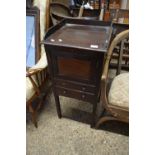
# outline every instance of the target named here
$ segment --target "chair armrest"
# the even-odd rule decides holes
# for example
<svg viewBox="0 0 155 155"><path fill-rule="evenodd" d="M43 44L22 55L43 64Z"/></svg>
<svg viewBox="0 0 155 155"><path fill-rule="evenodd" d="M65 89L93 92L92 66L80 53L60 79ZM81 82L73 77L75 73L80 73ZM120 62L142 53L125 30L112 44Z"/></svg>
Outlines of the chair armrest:
<svg viewBox="0 0 155 155"><path fill-rule="evenodd" d="M119 43L121 42L119 41L121 41L129 36L129 30L126 30L122 32L117 35L112 42L108 50L108 54L107 52L105 63L103 68L104 68L102 76L102 80L106 80L108 75L108 73L109 65L113 50L114 50L115 46Z"/></svg>
<svg viewBox="0 0 155 155"><path fill-rule="evenodd" d="M31 76L40 72L46 68L47 66L47 62L46 53L43 53L40 59L37 64L33 66L33 67L28 69L26 74L27 78L29 76Z"/></svg>
<svg viewBox="0 0 155 155"><path fill-rule="evenodd" d="M26 77L29 77L38 73L42 71L44 69L41 68L37 68L39 69L35 69L27 70L26 73Z"/></svg>
<svg viewBox="0 0 155 155"><path fill-rule="evenodd" d="M36 69L40 69L38 70L46 68L48 64L47 61L46 53L44 52L42 52L40 60L38 61L36 65L32 66L29 70L30 71Z"/></svg>
<svg viewBox="0 0 155 155"><path fill-rule="evenodd" d="M109 65L110 59L110 55L109 57L107 54L106 59L103 69L104 67L103 73L101 78L102 82L104 80L105 82L108 76Z"/></svg>

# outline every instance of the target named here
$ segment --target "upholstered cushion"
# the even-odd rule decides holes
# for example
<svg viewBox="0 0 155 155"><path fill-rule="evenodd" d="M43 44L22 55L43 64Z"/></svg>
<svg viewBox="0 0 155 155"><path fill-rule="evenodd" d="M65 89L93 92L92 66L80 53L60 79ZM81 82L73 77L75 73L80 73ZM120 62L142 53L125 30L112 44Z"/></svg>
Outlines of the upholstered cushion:
<svg viewBox="0 0 155 155"><path fill-rule="evenodd" d="M27 76L26 81L26 101L27 101L34 95L35 91L33 86L29 78Z"/></svg>
<svg viewBox="0 0 155 155"><path fill-rule="evenodd" d="M28 76L26 79L26 101L30 99L34 94L35 93L34 88ZM46 54L44 54L46 53L42 54L41 58L37 64L29 70L31 71L31 69L45 68L47 65ZM36 80L37 82L36 77L34 74L32 77L37 86L38 86L38 82L37 84ZM41 81L41 76L42 75L38 74L38 80Z"/></svg>
<svg viewBox="0 0 155 155"><path fill-rule="evenodd" d="M110 104L115 105L122 107L129 107L129 73L123 73L115 77L113 81L109 92L108 99Z"/></svg>

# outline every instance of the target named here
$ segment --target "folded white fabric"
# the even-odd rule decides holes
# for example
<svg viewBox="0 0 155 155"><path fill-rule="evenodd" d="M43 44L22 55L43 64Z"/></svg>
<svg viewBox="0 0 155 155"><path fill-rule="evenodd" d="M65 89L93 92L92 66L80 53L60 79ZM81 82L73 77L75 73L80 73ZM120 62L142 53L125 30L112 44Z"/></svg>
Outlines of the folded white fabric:
<svg viewBox="0 0 155 155"><path fill-rule="evenodd" d="M93 8L94 7L90 6L91 5L87 2L84 6L85 9L89 9L93 10Z"/></svg>
<svg viewBox="0 0 155 155"><path fill-rule="evenodd" d="M34 95L35 91L33 86L28 76L26 79L26 101L27 101Z"/></svg>

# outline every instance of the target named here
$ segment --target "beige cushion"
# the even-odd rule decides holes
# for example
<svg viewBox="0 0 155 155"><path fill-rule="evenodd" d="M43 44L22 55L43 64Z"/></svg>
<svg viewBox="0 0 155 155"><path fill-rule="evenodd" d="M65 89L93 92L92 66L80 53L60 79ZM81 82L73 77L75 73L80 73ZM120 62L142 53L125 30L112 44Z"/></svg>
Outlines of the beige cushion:
<svg viewBox="0 0 155 155"><path fill-rule="evenodd" d="M34 94L35 93L36 93L33 85L32 84L32 83L29 77L26 77L26 101L28 101ZM38 79L37 81L36 75L33 75L31 76L37 87L39 87L39 85L41 82L41 74L38 73L38 77L37 75Z"/></svg>
<svg viewBox="0 0 155 155"><path fill-rule="evenodd" d="M26 101L27 101L34 95L35 91L33 86L29 78L27 76L26 81Z"/></svg>
<svg viewBox="0 0 155 155"><path fill-rule="evenodd" d="M30 77L26 77L26 101L30 99L34 94L35 92L32 84L29 78ZM45 53L43 54L42 55L40 59L37 64L30 69L31 72L31 69L45 68L47 65L47 61ZM35 75L31 77L33 78L33 79L37 86L38 86L38 82L37 84ZM42 75L38 74L38 79L40 83L41 81L41 76Z"/></svg>
<svg viewBox="0 0 155 155"><path fill-rule="evenodd" d="M129 73L123 73L115 77L112 83L109 93L108 97L109 103L109 104L116 105L122 107L129 107Z"/></svg>

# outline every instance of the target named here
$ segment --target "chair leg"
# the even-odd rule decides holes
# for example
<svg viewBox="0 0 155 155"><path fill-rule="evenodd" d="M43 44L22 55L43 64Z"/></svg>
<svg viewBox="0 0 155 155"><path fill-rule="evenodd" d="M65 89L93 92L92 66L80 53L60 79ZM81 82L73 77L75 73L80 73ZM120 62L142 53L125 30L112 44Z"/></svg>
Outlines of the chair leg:
<svg viewBox="0 0 155 155"><path fill-rule="evenodd" d="M33 112L32 115L32 121L36 128L38 128L38 127L37 118L36 120L37 116L37 112Z"/></svg>
<svg viewBox="0 0 155 155"><path fill-rule="evenodd" d="M95 127L96 119L96 114L97 102L95 103L93 103L93 108L92 117L91 128L94 128Z"/></svg>
<svg viewBox="0 0 155 155"><path fill-rule="evenodd" d="M103 116L103 118L102 116L96 124L95 127L96 129L100 127L99 126L103 123L107 121L113 120L117 120L118 119L111 116Z"/></svg>

